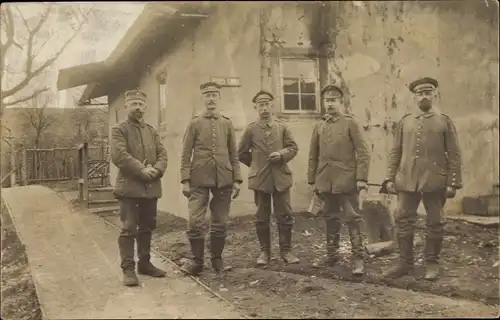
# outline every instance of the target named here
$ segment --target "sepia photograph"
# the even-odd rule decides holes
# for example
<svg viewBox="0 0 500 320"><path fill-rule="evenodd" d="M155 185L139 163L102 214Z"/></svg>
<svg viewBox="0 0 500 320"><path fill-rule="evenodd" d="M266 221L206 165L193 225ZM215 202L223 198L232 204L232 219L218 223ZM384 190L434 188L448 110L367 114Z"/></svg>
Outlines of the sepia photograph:
<svg viewBox="0 0 500 320"><path fill-rule="evenodd" d="M499 137L499 0L410 0L404 1L170 1L6 2L1 4L0 43L1 318L8 320L83 319L346 319L369 318L495 318L500 316L499 245L500 204Z"/></svg>

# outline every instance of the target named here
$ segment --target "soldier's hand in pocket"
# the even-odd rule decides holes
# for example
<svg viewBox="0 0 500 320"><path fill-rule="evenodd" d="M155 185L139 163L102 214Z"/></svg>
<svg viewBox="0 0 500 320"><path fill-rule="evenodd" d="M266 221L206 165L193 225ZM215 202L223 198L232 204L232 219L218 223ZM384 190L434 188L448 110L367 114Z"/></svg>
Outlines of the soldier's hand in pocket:
<svg viewBox="0 0 500 320"><path fill-rule="evenodd" d="M189 198L191 194L191 190L189 189L191 189L190 184L189 182L186 182L182 184L182 194L187 198Z"/></svg>
<svg viewBox="0 0 500 320"><path fill-rule="evenodd" d="M454 198L456 194L456 188L448 186L446 189L445 196L446 194L446 198Z"/></svg>
<svg viewBox="0 0 500 320"><path fill-rule="evenodd" d="M232 195L232 199L236 199L239 195L240 191L240 183L238 182L234 182L233 184Z"/></svg>

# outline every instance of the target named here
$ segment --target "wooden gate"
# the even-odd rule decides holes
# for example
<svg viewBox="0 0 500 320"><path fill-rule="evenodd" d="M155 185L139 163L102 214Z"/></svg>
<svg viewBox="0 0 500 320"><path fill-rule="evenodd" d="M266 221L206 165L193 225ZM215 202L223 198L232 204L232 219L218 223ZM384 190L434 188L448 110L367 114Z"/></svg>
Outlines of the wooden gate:
<svg viewBox="0 0 500 320"><path fill-rule="evenodd" d="M78 189L80 201L88 202L89 198L89 188L98 188L111 186L110 179L110 169L109 146L104 146L100 149L93 147L89 147L87 143L82 143L78 148L78 162L80 165L78 173Z"/></svg>

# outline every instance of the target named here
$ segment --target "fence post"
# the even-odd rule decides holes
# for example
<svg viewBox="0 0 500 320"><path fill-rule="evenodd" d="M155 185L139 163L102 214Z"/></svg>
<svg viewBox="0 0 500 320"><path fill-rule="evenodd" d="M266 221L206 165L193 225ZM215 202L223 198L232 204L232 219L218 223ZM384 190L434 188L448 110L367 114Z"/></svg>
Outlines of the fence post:
<svg viewBox="0 0 500 320"><path fill-rule="evenodd" d="M84 141L83 145L82 156L82 165L83 185L83 195L85 199L85 204L87 208L89 204L89 189L88 168L88 143Z"/></svg>
<svg viewBox="0 0 500 320"><path fill-rule="evenodd" d="M84 202L83 187L83 144L78 146L78 195L80 203Z"/></svg>
<svg viewBox="0 0 500 320"><path fill-rule="evenodd" d="M11 140L12 146L11 144L10 162L10 166L11 170L14 170L10 176L10 183L11 187L12 187L16 186L17 182L16 175L18 168L17 169L16 158L16 152L15 148L14 139Z"/></svg>
<svg viewBox="0 0 500 320"><path fill-rule="evenodd" d="M27 154L24 145L21 145L21 156L22 158L21 169L22 185L26 186L28 185L27 166Z"/></svg>

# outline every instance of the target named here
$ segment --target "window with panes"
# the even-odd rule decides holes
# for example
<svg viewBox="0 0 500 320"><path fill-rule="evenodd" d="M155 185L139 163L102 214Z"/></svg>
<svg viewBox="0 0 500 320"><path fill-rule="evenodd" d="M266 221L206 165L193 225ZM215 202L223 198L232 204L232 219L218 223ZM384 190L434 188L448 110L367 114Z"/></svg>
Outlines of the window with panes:
<svg viewBox="0 0 500 320"><path fill-rule="evenodd" d="M318 59L282 58L280 62L281 68L282 98L282 112L287 113L314 113L319 112L319 84Z"/></svg>

